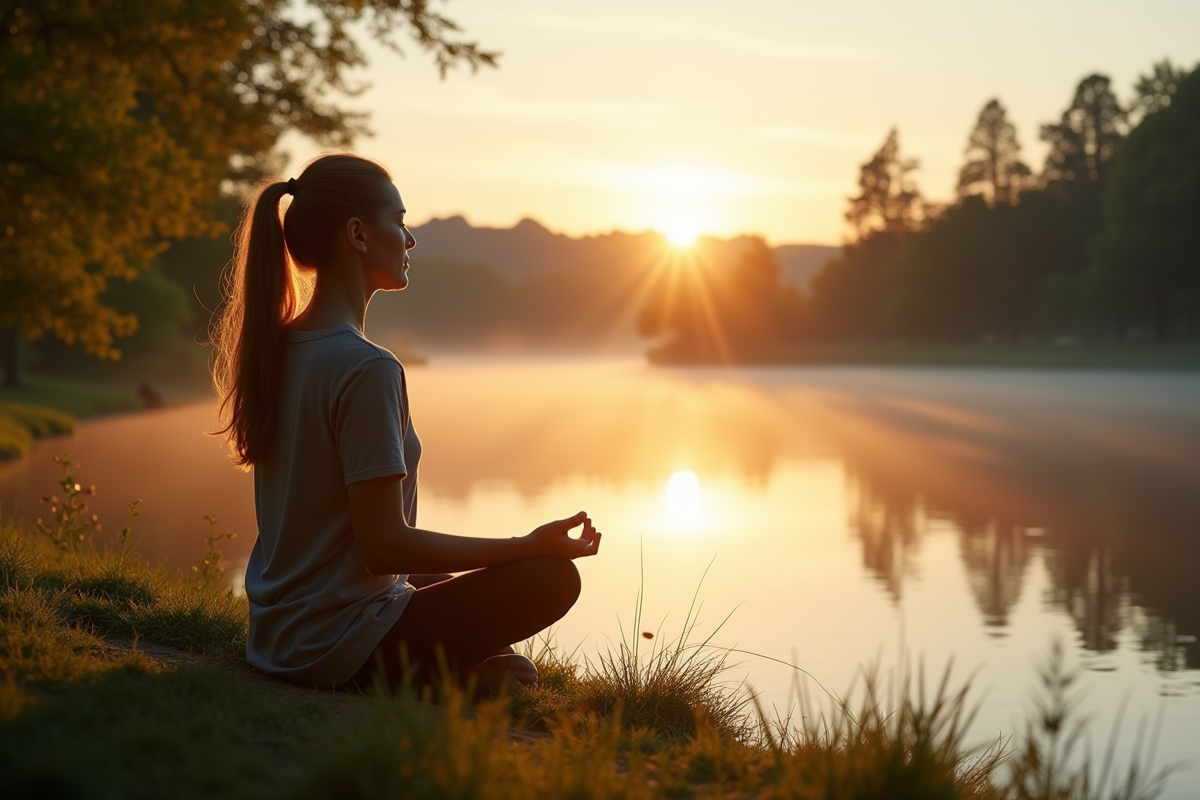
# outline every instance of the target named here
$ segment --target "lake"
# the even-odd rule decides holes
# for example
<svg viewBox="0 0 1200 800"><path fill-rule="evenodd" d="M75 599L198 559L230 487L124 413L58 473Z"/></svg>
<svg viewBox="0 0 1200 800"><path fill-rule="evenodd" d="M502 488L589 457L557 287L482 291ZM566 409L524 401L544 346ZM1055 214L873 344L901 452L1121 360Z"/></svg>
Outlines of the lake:
<svg viewBox="0 0 1200 800"><path fill-rule="evenodd" d="M939 676L951 659L957 680L971 679L980 710L972 732L980 743L1019 728L1031 707L1038 674L1056 640L1065 645L1069 665L1080 668L1079 705L1092 721L1092 747L1100 760L1121 706L1129 705L1117 734L1119 753L1132 751L1141 721L1152 729L1163 715L1154 763L1194 762L1171 777L1166 798L1200 796L1200 376L1193 374L855 368L653 368L636 361L446 359L408 371L414 422L424 442L419 513L421 526L451 533L506 537L585 508L605 535L600 556L579 562L584 594L555 632L560 648L591 657L636 634L633 616L640 586L645 592L641 629L668 641L678 635L697 589L702 606L691 638L737 649L728 676L759 691L765 707L783 713L796 702L797 671L756 654L801 666L809 695L846 690L862 666L875 664L886 681L905 663ZM85 422L73 437L38 442L30 457L0 464L0 502L5 513L31 518L45 513L38 497L56 490L53 455L67 451L81 464L80 481L99 487L93 503L109 537L122 526L128 500L145 501L134 530L140 553L182 570L200 561L208 512L239 537L222 545L237 589L255 531L250 477L229 465L221 441L202 432L213 427L215 404L205 403Z"/></svg>

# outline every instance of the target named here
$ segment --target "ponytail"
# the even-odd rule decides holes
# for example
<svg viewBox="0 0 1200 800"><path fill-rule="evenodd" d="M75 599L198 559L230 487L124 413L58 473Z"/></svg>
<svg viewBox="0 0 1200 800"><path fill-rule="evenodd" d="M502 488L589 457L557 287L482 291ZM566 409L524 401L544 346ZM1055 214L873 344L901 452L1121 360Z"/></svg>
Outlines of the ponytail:
<svg viewBox="0 0 1200 800"><path fill-rule="evenodd" d="M311 276L332 258L336 231L352 216L367 217L387 201L383 186L391 178L381 166L356 156L341 154L322 156L308 165L298 179L262 184L241 217L235 239L235 255L222 276L223 308L213 326L213 382L221 402L219 415L224 427L217 431L228 438L234 463L247 468L264 460L269 450L276 423L287 325L304 309L311 291ZM295 194L283 220L278 209L282 196Z"/></svg>
<svg viewBox="0 0 1200 800"><path fill-rule="evenodd" d="M234 462L245 468L263 459L273 430L282 356L284 327L295 315L296 296L279 213L279 201L288 190L288 183L265 184L241 216L236 236L235 255L222 278L225 305L215 333L214 386L221 397L220 416L227 423L220 432L228 436Z"/></svg>

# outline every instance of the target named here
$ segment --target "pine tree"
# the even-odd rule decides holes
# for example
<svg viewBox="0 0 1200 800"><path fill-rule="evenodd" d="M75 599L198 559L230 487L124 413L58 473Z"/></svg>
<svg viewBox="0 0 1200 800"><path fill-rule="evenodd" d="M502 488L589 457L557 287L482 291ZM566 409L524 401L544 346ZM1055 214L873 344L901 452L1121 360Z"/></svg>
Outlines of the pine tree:
<svg viewBox="0 0 1200 800"><path fill-rule="evenodd" d="M1097 198L1103 188L1109 165L1125 136L1127 115L1110 87L1110 78L1095 73L1084 78L1078 86L1070 106L1064 111L1060 123L1043 125L1040 137L1051 145L1041 178L1043 185L1072 195L1081 194Z"/></svg>
<svg viewBox="0 0 1200 800"><path fill-rule="evenodd" d="M970 135L965 153L967 160L961 171L957 188L958 196L982 195L990 207L999 204L1014 205L1020 192L1031 184L1032 171L1020 158L1020 147L1013 124L1008 121L1004 107L995 99L991 99L980 113L974 129Z"/></svg>
<svg viewBox="0 0 1200 800"><path fill-rule="evenodd" d="M919 167L918 160L901 158L897 128L892 128L880 150L860 168L859 195L849 198L850 206L845 217L854 229L858 240L863 240L876 233L901 234L917 229L921 221L924 207L920 194L909 175Z"/></svg>

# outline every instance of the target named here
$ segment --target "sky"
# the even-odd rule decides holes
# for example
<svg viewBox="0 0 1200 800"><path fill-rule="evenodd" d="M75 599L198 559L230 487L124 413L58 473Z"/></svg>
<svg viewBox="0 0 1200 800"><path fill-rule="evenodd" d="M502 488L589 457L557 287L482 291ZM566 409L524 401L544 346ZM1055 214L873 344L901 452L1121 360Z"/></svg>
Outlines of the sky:
<svg viewBox="0 0 1200 800"><path fill-rule="evenodd" d="M484 47L502 52L498 69L457 70L441 81L430 59L406 42L404 58L374 44L366 48L371 65L355 76L371 88L345 105L370 112L374 136L359 140L354 149L384 163L393 173L413 223L460 214L476 225L509 227L527 216L569 236L653 229L675 236L759 234L772 243L840 243L847 231L843 215L860 170L894 125L899 131L902 154L919 159L918 186L930 200L951 199L968 134L986 101L998 97L1015 124L1026 161L1040 171L1046 148L1037 140L1040 124L1059 120L1081 78L1096 71L1111 76L1121 100L1129 100L1135 79L1164 57L1190 68L1200 61L1200 3L1195 0L1010 0L1004 3L926 0L830 3L805 0L607 0L601 4L564 0L451 0L438 8ZM293 173L320 148L291 136L284 141Z"/></svg>

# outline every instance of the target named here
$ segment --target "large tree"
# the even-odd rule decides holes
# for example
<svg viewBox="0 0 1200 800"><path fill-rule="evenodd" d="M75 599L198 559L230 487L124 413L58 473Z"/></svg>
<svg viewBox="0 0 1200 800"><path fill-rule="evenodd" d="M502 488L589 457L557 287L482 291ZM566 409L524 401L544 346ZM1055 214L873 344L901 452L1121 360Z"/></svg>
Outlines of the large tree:
<svg viewBox="0 0 1200 800"><path fill-rule="evenodd" d="M1149 324L1160 340L1181 328L1200 324L1200 119L1200 68L1181 80L1168 103L1148 115L1132 133L1115 160L1103 207L1106 229L1093 245L1094 268L1091 276L1110 314L1127 324Z"/></svg>
<svg viewBox="0 0 1200 800"><path fill-rule="evenodd" d="M1042 125L1041 138L1050 146L1041 178L1043 186L1069 195L1098 198L1103 189L1109 166L1125 135L1127 116L1111 88L1109 77L1092 73L1078 84L1070 105L1057 123Z"/></svg>
<svg viewBox="0 0 1200 800"><path fill-rule="evenodd" d="M855 233L839 257L830 261L813 279L810 310L811 332L816 336L835 339L873 338L880 333L880 276L883 266L906 236L920 228L927 214L927 207L910 175L918 168L918 160L901 156L897 129L893 128L878 151L860 167L859 193L850 198L846 218Z"/></svg>
<svg viewBox="0 0 1200 800"><path fill-rule="evenodd" d="M378 40L395 47L399 32L407 32L444 72L460 62L473 68L494 63L495 55L457 37L455 23L431 10L428 0L128 0L63 0L30 4L0 0L0 324L11 357L19 332L34 338L49 333L105 358L117 355L112 340L135 329L137 321L102 302L108 282L136 278L170 239L216 233L211 210L221 187L253 180L273 164L271 152L283 132L296 129L328 146L347 146L364 128L365 118L341 109L330 97L360 90L348 80L348 72L366 61L351 28L360 25ZM16 359L8 357L6 383L16 380Z"/></svg>
<svg viewBox="0 0 1200 800"><path fill-rule="evenodd" d="M845 217L854 230L857 239L862 240L876 233L899 234L919 228L923 210L922 198L910 176L919 166L918 160L901 157L897 128L892 128L880 149L860 169L859 194L849 199L850 206Z"/></svg>
<svg viewBox="0 0 1200 800"><path fill-rule="evenodd" d="M997 99L992 99L983 108L969 137L966 152L967 161L961 169L957 191L960 197L982 195L989 206L1000 204L1014 204L1021 190L1029 186L1032 174L1031 170L1020 158L1020 147L1016 135L1015 127L1008 119L1004 108Z"/></svg>

